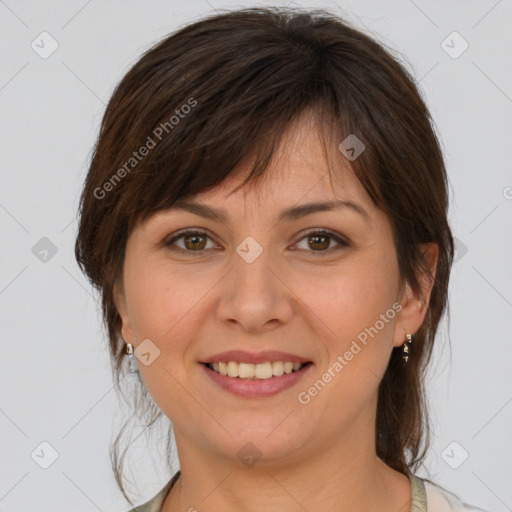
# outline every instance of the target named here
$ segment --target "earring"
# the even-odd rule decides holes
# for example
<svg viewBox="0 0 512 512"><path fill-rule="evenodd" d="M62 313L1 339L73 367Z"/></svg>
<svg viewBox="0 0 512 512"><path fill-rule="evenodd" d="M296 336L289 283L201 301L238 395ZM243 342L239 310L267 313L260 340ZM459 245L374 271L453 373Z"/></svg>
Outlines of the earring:
<svg viewBox="0 0 512 512"><path fill-rule="evenodd" d="M409 334L406 334L406 338L407 338L403 345L403 359L407 364L408 360L409 349L408 342L410 345L413 341L413 335Z"/></svg>
<svg viewBox="0 0 512 512"><path fill-rule="evenodd" d="M137 363L136 358L134 354L134 348L132 344L126 342L125 351L125 357L123 361L123 367L125 373L137 373L139 372Z"/></svg>

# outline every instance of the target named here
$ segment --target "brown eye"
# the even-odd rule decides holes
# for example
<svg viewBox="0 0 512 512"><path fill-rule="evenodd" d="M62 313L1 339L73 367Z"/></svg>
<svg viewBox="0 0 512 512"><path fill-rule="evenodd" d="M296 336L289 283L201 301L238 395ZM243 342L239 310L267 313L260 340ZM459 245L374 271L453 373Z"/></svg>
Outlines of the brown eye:
<svg viewBox="0 0 512 512"><path fill-rule="evenodd" d="M204 249L206 242L205 244L206 237L201 234L193 234L189 235L184 235L183 237L184 243L187 249L193 250L200 249Z"/></svg>
<svg viewBox="0 0 512 512"><path fill-rule="evenodd" d="M308 252L314 252L320 255L328 254L334 251L340 250L351 245L339 236L332 232L324 230L311 232L299 241L306 240L306 248L300 248L300 250L304 250ZM338 245L338 247L330 248L332 240Z"/></svg>
<svg viewBox="0 0 512 512"><path fill-rule="evenodd" d="M327 235L312 235L308 237L308 243L311 243L310 247L315 250L323 250L328 248L330 244L330 237Z"/></svg>
<svg viewBox="0 0 512 512"><path fill-rule="evenodd" d="M210 237L205 232L199 231L189 230L176 236L164 244L173 249L177 249L178 251L191 252L201 252L206 249L207 242ZM183 240L183 246L176 244L176 242Z"/></svg>
<svg viewBox="0 0 512 512"><path fill-rule="evenodd" d="M299 248L300 250L316 254L322 256L342 249L351 245L338 235L332 232L323 230L308 233L298 242L306 241L306 247ZM168 247L179 252L197 253L193 255L199 255L213 247L207 247L208 241L211 239L206 232L194 230L190 229L177 235L164 244ZM333 241L338 247L332 246ZM183 241L183 245L176 243Z"/></svg>

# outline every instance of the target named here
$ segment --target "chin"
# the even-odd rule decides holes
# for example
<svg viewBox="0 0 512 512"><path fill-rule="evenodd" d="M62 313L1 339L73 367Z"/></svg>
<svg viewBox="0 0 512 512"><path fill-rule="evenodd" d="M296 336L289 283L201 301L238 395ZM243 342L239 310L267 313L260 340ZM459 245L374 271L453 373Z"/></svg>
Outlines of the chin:
<svg viewBox="0 0 512 512"><path fill-rule="evenodd" d="M279 461L283 461L295 456L298 451L305 444L306 440L302 438L303 434L297 431L294 425L291 431L279 425L279 421L272 417L272 421L263 421L257 425L245 428L230 424L227 430L234 433L232 438L227 435L220 439L211 439L211 444L222 457L235 458L248 467L258 463L259 467L269 464L274 465Z"/></svg>

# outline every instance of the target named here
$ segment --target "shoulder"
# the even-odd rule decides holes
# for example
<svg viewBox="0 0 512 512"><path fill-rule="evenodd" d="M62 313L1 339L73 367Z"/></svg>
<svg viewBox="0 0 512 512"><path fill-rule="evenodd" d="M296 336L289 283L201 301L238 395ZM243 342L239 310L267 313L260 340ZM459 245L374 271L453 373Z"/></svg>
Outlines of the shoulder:
<svg viewBox="0 0 512 512"><path fill-rule="evenodd" d="M486 510L463 501L455 494L434 483L424 479L424 481L427 505L428 512L488 512Z"/></svg>
<svg viewBox="0 0 512 512"><path fill-rule="evenodd" d="M164 486L153 498L146 502L130 510L129 512L160 512L164 502L171 489L179 477L181 472L179 470Z"/></svg>

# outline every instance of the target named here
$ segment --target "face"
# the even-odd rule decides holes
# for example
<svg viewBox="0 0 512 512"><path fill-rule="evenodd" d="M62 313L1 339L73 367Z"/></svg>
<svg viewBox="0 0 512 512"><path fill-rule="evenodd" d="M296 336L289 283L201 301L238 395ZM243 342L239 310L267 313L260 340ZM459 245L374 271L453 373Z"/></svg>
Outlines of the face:
<svg viewBox="0 0 512 512"><path fill-rule="evenodd" d="M187 447L219 459L234 461L245 450L255 450L265 461L300 460L326 452L341 444L340 449L367 446L373 442L378 386L388 364L393 347L403 345L406 333L415 333L426 314L421 301L412 296L408 288L399 296L399 272L389 219L374 204L339 153L336 158L344 167L334 172L331 184L320 140L309 124L300 122L290 128L281 152L259 187L231 192L249 169L242 166L218 187L193 198L194 202L220 211L226 217L221 220L178 209L160 212L136 227L128 239L118 307L123 320L122 337L146 354L138 363L141 375L153 399L173 423L178 449ZM271 365L228 365L228 372L264 376L270 366L278 375L287 367L278 361L308 363L295 372L264 379L223 376L204 364L221 360L247 363L269 361ZM282 211L309 203L322 203L331 201L345 202L330 210L299 210L281 219ZM227 351L244 351L238 354L216 356ZM201 234L182 234L186 228ZM257 448L241 448L249 442Z"/></svg>

